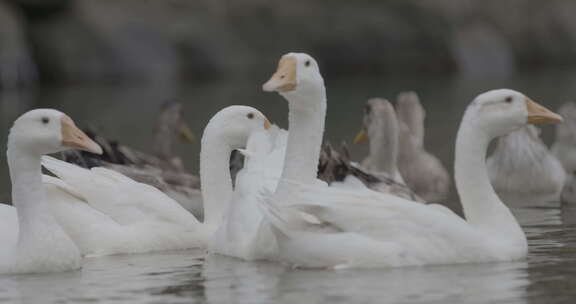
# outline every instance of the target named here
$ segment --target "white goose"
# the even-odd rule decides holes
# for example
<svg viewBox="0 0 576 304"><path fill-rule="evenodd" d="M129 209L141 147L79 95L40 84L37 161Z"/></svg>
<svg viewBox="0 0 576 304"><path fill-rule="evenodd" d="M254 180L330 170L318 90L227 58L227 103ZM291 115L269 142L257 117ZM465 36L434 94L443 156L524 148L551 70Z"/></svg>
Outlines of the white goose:
<svg viewBox="0 0 576 304"><path fill-rule="evenodd" d="M258 202L264 199L264 194L272 192L276 188L282 169L282 164L284 159L287 135L285 131L273 126L269 132L254 132L248 140L247 148L241 151L245 156L244 166L237 174L234 192L223 220L220 226L212 237L209 247L210 252L239 258L250 261L270 258L276 251L275 238L264 218L259 206Z"/></svg>
<svg viewBox="0 0 576 304"><path fill-rule="evenodd" d="M512 193L538 195L543 195L553 200L557 200L563 187L566 177L563 167L556 157L552 155L546 146L539 137L539 130L531 124L518 130L512 132L498 139L496 147L492 155L488 158L487 163L488 173L493 186L497 192L504 194Z"/></svg>
<svg viewBox="0 0 576 304"><path fill-rule="evenodd" d="M275 193L263 205L267 224L272 224L278 248L272 258L295 265L310 267L337 267L396 266L497 261L507 261L525 258L527 251L527 241L524 233L509 209L500 201L490 184L485 163L485 155L489 142L494 138L510 132L528 123L555 122L561 121L561 117L535 103L519 92L505 89L491 91L480 95L468 106L457 136L455 169L457 187L467 221L439 205L426 205L380 193L342 190L314 185L315 167L322 137L326 107L325 88L316 61L306 54L290 53L280 59L278 70L264 86L265 91L277 91L288 100L290 131L282 176ZM330 227L333 232L318 232L301 225L294 225L293 216L296 210L308 212L316 217L323 227Z"/></svg>
<svg viewBox="0 0 576 304"><path fill-rule="evenodd" d="M45 183L55 216L85 255L103 255L125 253L135 253L204 247L214 231L219 225L232 195L232 187L228 162L232 149L245 147L248 136L252 131L270 126L262 113L251 107L239 106L231 106L220 111L212 118L206 127L202 139L201 158L201 172L202 190L205 212L205 222L201 223L175 201L152 186L136 182L125 176L109 169L101 168L86 169L51 158L45 158L42 164L60 179L47 177Z"/></svg>
<svg viewBox="0 0 576 304"><path fill-rule="evenodd" d="M416 92L409 91L398 94L396 105L396 110L399 120L406 125L409 132L417 147L423 147L424 143L425 131L424 123L426 115L425 111Z"/></svg>
<svg viewBox="0 0 576 304"><path fill-rule="evenodd" d="M377 183L369 187L379 192L390 193L404 198L422 201L422 199L415 194L406 183L397 165L400 136L400 127L394 107L388 100L380 98L371 98L367 102L364 108L363 126L361 130L354 139L354 143L360 143L369 140L369 154L362 162L362 168L384 181L389 180L393 182L389 183Z"/></svg>
<svg viewBox="0 0 576 304"><path fill-rule="evenodd" d="M96 153L102 153L101 148L76 127L73 121L67 116L59 111L48 109L37 109L25 113L15 121L8 138L7 156L12 186L13 207L0 203L0 273L29 273L66 271L79 269L81 265L81 258L79 249L64 231L53 217L42 186L41 163L41 155L58 152L72 148L81 149Z"/></svg>
<svg viewBox="0 0 576 304"><path fill-rule="evenodd" d="M424 142L425 130L424 125L425 115L425 111L420 102L418 96L413 92L407 92L399 94L397 102L397 109L399 121L399 146L398 167L408 186L418 195L428 202L440 202L447 198L451 186L450 176L447 170L439 159L424 148Z"/></svg>
<svg viewBox="0 0 576 304"><path fill-rule="evenodd" d="M388 100L380 98L370 98L364 107L363 128L354 139L354 143L364 142L367 138L370 142L369 149L369 154L362 162L362 167L372 172L385 175L387 177L403 183L404 180L399 171L397 165L398 152L399 128L398 121L393 106Z"/></svg>

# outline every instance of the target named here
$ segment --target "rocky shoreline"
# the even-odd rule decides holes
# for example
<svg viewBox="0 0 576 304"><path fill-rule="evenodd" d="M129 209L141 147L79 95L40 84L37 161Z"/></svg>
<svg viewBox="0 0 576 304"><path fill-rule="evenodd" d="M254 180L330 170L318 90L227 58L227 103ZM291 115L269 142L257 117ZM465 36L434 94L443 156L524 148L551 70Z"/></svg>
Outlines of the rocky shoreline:
<svg viewBox="0 0 576 304"><path fill-rule="evenodd" d="M184 80L200 80L244 77L247 73L260 73L261 67L269 67L278 56L288 50L305 50L320 59L326 74L335 75L360 72L382 74L417 73L510 74L517 71L545 65L571 65L576 63L576 21L572 16L576 9L576 2L568 0L509 0L505 1L453 0L356 1L328 0L315 1L297 0L290 1L262 0L169 0L163 1L121 0L0 0L0 89L48 83L116 83L135 82L168 83Z"/></svg>

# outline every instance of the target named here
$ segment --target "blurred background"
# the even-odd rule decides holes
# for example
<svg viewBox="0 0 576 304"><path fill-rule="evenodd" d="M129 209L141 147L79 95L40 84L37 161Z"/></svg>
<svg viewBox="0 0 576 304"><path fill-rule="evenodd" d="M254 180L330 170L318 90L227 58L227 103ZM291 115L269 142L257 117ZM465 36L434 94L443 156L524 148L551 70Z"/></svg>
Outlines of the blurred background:
<svg viewBox="0 0 576 304"><path fill-rule="evenodd" d="M463 109L475 95L488 89L507 87L523 91L537 101L553 108L576 96L576 17L576 2L569 0L442 0L430 1L408 0L358 0L354 1L334 0L161 0L0 0L0 141L5 142L7 132L14 119L25 111L37 107L54 107L67 113L83 126L94 126L107 136L144 150L151 150L154 124L160 105L169 100L184 102L186 119L199 137L206 122L219 109L230 104L245 104L257 107L274 121L286 128L287 105L278 96L261 92L260 86L272 73L280 56L288 51L305 51L318 60L327 84L329 107L327 122L327 140L337 144L344 140L349 142L360 126L363 105L368 97L381 96L393 100L400 91L411 90L418 92L428 112L426 146L451 169L454 137ZM186 156L187 166L195 173L197 169L199 141L191 145L180 145L179 153ZM0 201L10 200L6 164L3 156L0 160ZM365 148L353 147L353 155L359 160L364 156ZM544 129L546 141L551 141L553 130Z"/></svg>
<svg viewBox="0 0 576 304"><path fill-rule="evenodd" d="M530 0L484 1L480 0L392 1L295 0L291 1L265 0L169 0L161 1L139 0L1 0L0 5L0 42L1 84L3 88L47 83L72 84L88 83L169 82L187 80L234 79L255 75L275 62L278 56L288 50L305 50L319 58L328 77L351 74L462 73L467 74L490 73L507 74L543 66L573 64L576 60L576 22L573 17L576 7L575 1L565 0L540 1Z"/></svg>

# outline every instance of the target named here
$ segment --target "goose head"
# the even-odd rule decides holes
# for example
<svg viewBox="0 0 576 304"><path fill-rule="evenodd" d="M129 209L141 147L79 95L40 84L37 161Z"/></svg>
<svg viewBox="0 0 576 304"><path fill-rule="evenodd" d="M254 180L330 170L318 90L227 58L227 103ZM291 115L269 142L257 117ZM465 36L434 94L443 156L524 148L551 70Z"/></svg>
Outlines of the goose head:
<svg viewBox="0 0 576 304"><path fill-rule="evenodd" d="M562 121L562 117L555 113L538 104L520 92L508 89L499 89L486 92L476 97L472 103L468 106L464 120L491 138L502 136L529 124L545 123L549 122L554 123Z"/></svg>
<svg viewBox="0 0 576 304"><path fill-rule="evenodd" d="M367 102L364 108L364 113L362 127L361 131L357 135L354 140L354 143L359 143L364 142L368 139L375 140L383 140L382 136L384 132L392 138L398 135L398 127L397 120L393 106L388 100L381 98L370 98Z"/></svg>
<svg viewBox="0 0 576 304"><path fill-rule="evenodd" d="M102 148L77 127L72 119L65 114L59 111L51 109L36 109L25 113L18 118L11 129L9 137L9 144L20 149L22 151L29 151L37 155L49 154L63 151L69 149L78 149L98 154L102 154Z"/></svg>
<svg viewBox="0 0 576 304"><path fill-rule="evenodd" d="M317 94L324 89L324 82L320 72L318 64L314 58L307 54L303 53L288 53L281 57L276 71L268 81L263 86L263 90L269 92L277 92L288 100L293 100L292 96L304 96L312 94ZM313 102L313 99L304 98L300 98L298 102Z"/></svg>
<svg viewBox="0 0 576 304"><path fill-rule="evenodd" d="M225 108L216 113L211 119L206 127L202 141L204 142L210 138L217 138L228 145L233 149L244 148L247 142L249 135L254 131L264 129L269 129L271 125L267 118L259 111L252 107L247 106L233 105Z"/></svg>

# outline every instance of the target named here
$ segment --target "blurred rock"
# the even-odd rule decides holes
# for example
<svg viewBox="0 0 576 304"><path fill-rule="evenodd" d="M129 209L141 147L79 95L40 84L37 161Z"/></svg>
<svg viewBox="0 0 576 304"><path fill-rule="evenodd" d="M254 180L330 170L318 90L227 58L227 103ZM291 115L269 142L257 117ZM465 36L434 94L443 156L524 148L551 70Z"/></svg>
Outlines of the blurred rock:
<svg viewBox="0 0 576 304"><path fill-rule="evenodd" d="M29 85L35 82L36 78L36 71L23 31L23 26L20 16L7 3L0 1L0 88L7 89Z"/></svg>
<svg viewBox="0 0 576 304"><path fill-rule="evenodd" d="M320 60L327 76L349 73L412 73L416 72L478 74L492 73L504 74L541 65L563 65L576 63L576 21L572 16L576 8L576 2L569 0L511 0L507 1L485 0L389 1L299 0L286 1L264 0L165 0L161 1L141 0L5 0L0 5L0 77L6 86L35 80L37 70L41 82L128 82L169 83L185 79L233 78L244 77L248 73L265 73L282 53L293 50L309 52Z"/></svg>
<svg viewBox="0 0 576 304"><path fill-rule="evenodd" d="M468 76L473 77L491 75L497 75L503 77L513 74L515 67L515 60L511 46L505 38L499 33L493 29L484 25L479 24L461 28L456 32L452 41L453 45L453 54L460 72Z"/></svg>

